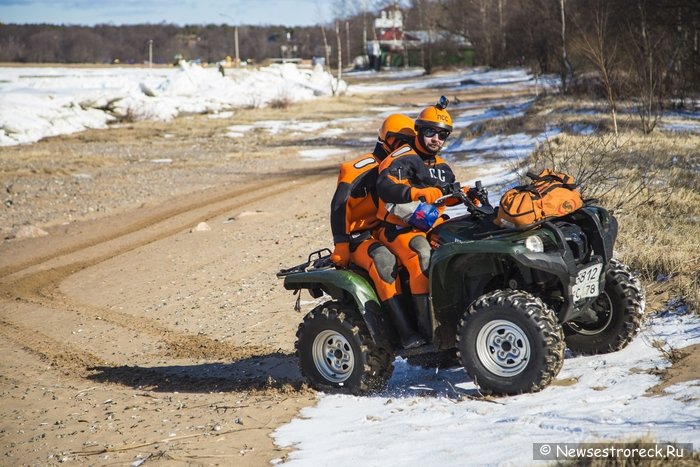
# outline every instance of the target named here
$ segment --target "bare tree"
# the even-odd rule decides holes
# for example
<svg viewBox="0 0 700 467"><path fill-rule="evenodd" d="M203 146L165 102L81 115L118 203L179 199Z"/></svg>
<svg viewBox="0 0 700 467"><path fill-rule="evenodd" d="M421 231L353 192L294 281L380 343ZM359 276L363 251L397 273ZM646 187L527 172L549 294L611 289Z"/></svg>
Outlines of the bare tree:
<svg viewBox="0 0 700 467"><path fill-rule="evenodd" d="M346 47L345 45L346 53L346 62L349 66L351 62L352 63L351 53L350 40L350 34L349 21L345 19L345 31Z"/></svg>
<svg viewBox="0 0 700 467"><path fill-rule="evenodd" d="M25 53L26 46L20 38L15 36L10 33L6 38L0 39L0 61L7 62L18 61Z"/></svg>
<svg viewBox="0 0 700 467"><path fill-rule="evenodd" d="M493 63L493 47L488 18L488 6L490 2L489 0L478 0L479 15L481 30L483 34L486 62L490 64Z"/></svg>
<svg viewBox="0 0 700 467"><path fill-rule="evenodd" d="M421 41L420 46L420 64L424 69L426 74L430 75L432 72L431 47L430 48L431 34L429 27L428 29L426 18L426 6L425 4L426 0L414 0L413 5L416 10L419 30L423 31L427 31L427 38Z"/></svg>
<svg viewBox="0 0 700 467"><path fill-rule="evenodd" d="M499 56L502 62L506 54L507 45L506 34L506 24L504 16L504 10L507 10L507 0L497 0L498 20L499 46Z"/></svg>
<svg viewBox="0 0 700 467"><path fill-rule="evenodd" d="M338 52L339 62L341 61L341 52L342 48L340 47L341 41L340 21L344 20L345 24L346 62L350 64L350 41L349 24L348 19L350 15L351 6L349 0L334 0L334 3L332 7L334 17L336 21L336 35L338 35L337 42L339 48Z"/></svg>
<svg viewBox="0 0 700 467"><path fill-rule="evenodd" d="M63 62L68 61L61 49L63 35L61 31L57 29L51 28L36 33L29 38L29 43L34 55L34 61L43 62Z"/></svg>
<svg viewBox="0 0 700 467"><path fill-rule="evenodd" d="M325 18L325 13L323 5L324 4L318 3L316 5L316 12L321 30L323 45L325 63L324 66L330 68L331 65L330 60L331 48L328 43L325 25L324 26Z"/></svg>
<svg viewBox="0 0 700 467"><path fill-rule="evenodd" d="M425 33L421 45L421 62L427 74L431 73L436 66L445 65L446 61L440 59L459 49L453 45L451 40L445 37L452 35L463 42L468 40L474 20L468 13L469 9L465 7L469 0L442 0L436 5L432 0L414 0L415 13L418 19L418 28Z"/></svg>
<svg viewBox="0 0 700 467"><path fill-rule="evenodd" d="M342 77L342 51L340 29L340 21L336 19L335 23L335 27L337 47L337 61L338 59L337 68L337 77L338 85L340 84ZM333 92L334 96L337 91L334 87Z"/></svg>
<svg viewBox="0 0 700 467"><path fill-rule="evenodd" d="M325 26L321 25L321 29L323 41L325 57L325 62L326 66L330 67L330 55L331 49L328 43L325 27Z"/></svg>
<svg viewBox="0 0 700 467"><path fill-rule="evenodd" d="M566 45L566 19L565 8L566 0L560 0L561 22L561 39L562 55L563 69L561 74L562 84L562 92L567 93L567 83L573 76L573 67L568 57Z"/></svg>
<svg viewBox="0 0 700 467"><path fill-rule="evenodd" d="M636 93L637 111L641 119L642 129L645 134L651 133L655 127L660 116L663 74L663 69L656 61L656 54L664 40L665 33L655 35L649 23L646 1L642 0L637 0L636 4L638 15L638 23L634 25L630 24L630 30L633 37L637 35L637 40L633 41L636 45L637 51L637 72L634 81L637 85Z"/></svg>
<svg viewBox="0 0 700 467"><path fill-rule="evenodd" d="M616 44L608 42L608 6L603 4L602 0L598 0L593 7L589 9L588 14L592 19L592 23L586 24L577 23L580 34L577 42L578 50L597 70L606 95L609 110L611 114L616 140L618 139L617 111L613 83L614 68L616 64Z"/></svg>
<svg viewBox="0 0 700 467"><path fill-rule="evenodd" d="M360 13L362 17L362 40L363 54L367 54L367 45L368 37L367 33L368 23L368 0L361 0L361 9Z"/></svg>
<svg viewBox="0 0 700 467"><path fill-rule="evenodd" d="M534 151L528 161L530 166L546 166L571 174L575 179L585 197L600 198L604 205L613 210L627 209L631 210L647 203L662 192L654 181L659 179L658 173L660 169L653 162L659 155L653 141L646 141L644 150L634 147L629 140L620 142L614 135L601 136L600 135L581 136L576 145L559 145L547 140Z"/></svg>

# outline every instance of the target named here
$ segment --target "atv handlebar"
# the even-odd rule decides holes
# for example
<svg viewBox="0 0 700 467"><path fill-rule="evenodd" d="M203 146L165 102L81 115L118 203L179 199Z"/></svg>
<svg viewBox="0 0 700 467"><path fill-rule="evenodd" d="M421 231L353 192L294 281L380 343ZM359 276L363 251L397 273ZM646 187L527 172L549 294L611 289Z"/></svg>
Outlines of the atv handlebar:
<svg viewBox="0 0 700 467"><path fill-rule="evenodd" d="M465 192L457 181L451 184L440 187L445 195L437 199L434 204L438 206L444 204L447 199L452 198L456 198L466 206L469 214L483 217L493 214L494 210L489 201L487 191L483 186L481 180L477 180L474 187ZM474 198L479 201L479 206L474 202Z"/></svg>

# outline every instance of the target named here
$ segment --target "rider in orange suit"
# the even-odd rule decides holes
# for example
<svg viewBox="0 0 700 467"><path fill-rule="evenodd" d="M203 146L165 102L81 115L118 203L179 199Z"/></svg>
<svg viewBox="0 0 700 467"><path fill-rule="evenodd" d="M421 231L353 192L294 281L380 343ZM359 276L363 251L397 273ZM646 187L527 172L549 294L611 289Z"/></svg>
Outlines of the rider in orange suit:
<svg viewBox="0 0 700 467"><path fill-rule="evenodd" d="M425 232L417 230L389 211L392 205L408 205L412 202L421 201L432 203L449 191L451 186L455 181L455 175L447 163L437 154L452 130L452 119L446 109L447 99L442 96L437 105L425 108L419 115L415 122L416 137L409 143L399 147L390 154L380 163L377 190L380 199L377 215L382 222L382 226L377 234L380 241L396 256L407 271L419 329L424 336L430 338L433 330L430 314L428 273L431 249Z"/></svg>
<svg viewBox="0 0 700 467"><path fill-rule="evenodd" d="M396 257L383 245L373 237L372 231L378 227L376 183L379 163L395 148L414 138L415 134L413 120L402 114L393 114L385 119L379 131L379 141L376 145L374 151L342 164L340 168L337 187L331 203L331 227L335 249L330 259L339 267L347 267L351 262L368 273L374 284L384 309L388 311L396 327L403 347L410 348L418 347L425 342L416 331L407 315L401 308L398 289Z"/></svg>

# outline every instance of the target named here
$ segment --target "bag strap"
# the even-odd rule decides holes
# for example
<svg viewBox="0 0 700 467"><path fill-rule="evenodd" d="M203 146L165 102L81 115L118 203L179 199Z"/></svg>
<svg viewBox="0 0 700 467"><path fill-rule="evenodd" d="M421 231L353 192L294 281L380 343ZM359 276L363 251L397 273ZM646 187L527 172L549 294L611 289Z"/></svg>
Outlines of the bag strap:
<svg viewBox="0 0 700 467"><path fill-rule="evenodd" d="M565 188L573 190L578 186L574 183L566 183L563 178L556 175L550 174L542 176L535 174L529 171L525 174L534 181L555 182L559 182ZM549 189L546 189L543 194L549 191Z"/></svg>
<svg viewBox="0 0 700 467"><path fill-rule="evenodd" d="M529 185L525 185L518 187L517 186L518 190L519 191L523 192L524 191L531 193L534 195L536 195L537 199L541 199L542 195L544 194L537 190L537 188L532 184L527 184Z"/></svg>
<svg viewBox="0 0 700 467"><path fill-rule="evenodd" d="M542 175L544 176L537 175L531 172L527 172L526 174L527 176L535 181L557 181L563 184L566 184L563 178L553 174Z"/></svg>

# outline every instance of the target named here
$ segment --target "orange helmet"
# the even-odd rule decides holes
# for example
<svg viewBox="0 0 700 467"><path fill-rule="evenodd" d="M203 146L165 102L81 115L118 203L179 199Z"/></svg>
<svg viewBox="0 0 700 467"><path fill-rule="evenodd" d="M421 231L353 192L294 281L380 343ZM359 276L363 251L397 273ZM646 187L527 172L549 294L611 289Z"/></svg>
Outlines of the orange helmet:
<svg viewBox="0 0 700 467"><path fill-rule="evenodd" d="M441 96L438 102L434 106L430 106L421 111L415 122L415 129L419 130L422 128L430 127L448 130L450 132L453 130L452 119L448 112L445 110L449 102L445 96Z"/></svg>
<svg viewBox="0 0 700 467"><path fill-rule="evenodd" d="M401 114L390 114L383 122L378 133L378 137L381 142L386 143L389 137L393 136L402 141L412 141L416 134L414 127L415 125L413 120L408 116Z"/></svg>

